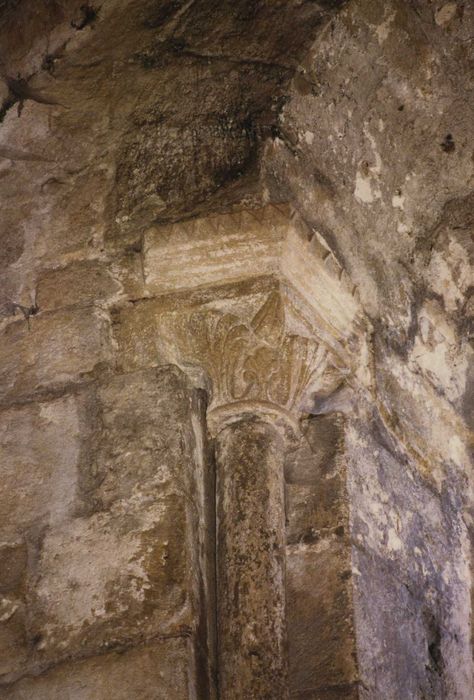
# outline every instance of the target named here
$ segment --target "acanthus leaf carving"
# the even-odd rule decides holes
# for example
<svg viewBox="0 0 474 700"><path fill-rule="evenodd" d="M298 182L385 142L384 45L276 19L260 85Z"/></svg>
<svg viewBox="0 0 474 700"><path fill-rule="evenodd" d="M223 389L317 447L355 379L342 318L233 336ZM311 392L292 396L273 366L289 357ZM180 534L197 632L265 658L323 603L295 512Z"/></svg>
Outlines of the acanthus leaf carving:
<svg viewBox="0 0 474 700"><path fill-rule="evenodd" d="M210 412L239 403L257 407L270 406L296 417L301 413L301 407L310 394L327 395L339 387L348 372L340 358L315 334L308 337L287 332L284 305L279 292L272 292L251 319L247 322L235 314L214 309L202 309L182 313L178 324L175 314L161 325L163 330L178 349L178 359L183 363L200 365L212 381L212 395L209 407Z"/></svg>

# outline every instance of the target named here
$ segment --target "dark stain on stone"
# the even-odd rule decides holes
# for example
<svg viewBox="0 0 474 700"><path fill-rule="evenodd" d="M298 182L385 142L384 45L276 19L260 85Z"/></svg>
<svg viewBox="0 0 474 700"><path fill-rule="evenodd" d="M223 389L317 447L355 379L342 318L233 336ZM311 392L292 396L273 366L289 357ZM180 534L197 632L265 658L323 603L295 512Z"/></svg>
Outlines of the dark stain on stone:
<svg viewBox="0 0 474 700"><path fill-rule="evenodd" d="M156 3L156 7L151 9L142 24L148 29L155 29L166 23L181 7L183 4L182 0L170 0L167 2L160 2Z"/></svg>
<svg viewBox="0 0 474 700"><path fill-rule="evenodd" d="M441 144L441 146L442 150L446 153L450 153L454 152L455 148L455 143L453 137L451 133L448 133L445 137Z"/></svg>
<svg viewBox="0 0 474 700"><path fill-rule="evenodd" d="M20 98L9 88L8 96L2 101L0 108L0 124L2 123L5 117L11 108L17 104L20 105Z"/></svg>
<svg viewBox="0 0 474 700"><path fill-rule="evenodd" d="M92 25L97 18L99 13L99 10L93 6L87 3L85 3L80 7L78 16L71 21L71 26L75 29L79 31L90 25Z"/></svg>
<svg viewBox="0 0 474 700"><path fill-rule="evenodd" d="M32 637L31 642L33 646L38 646L41 642L43 638L43 636L41 633L37 633Z"/></svg>
<svg viewBox="0 0 474 700"><path fill-rule="evenodd" d="M443 672L444 663L441 650L441 632L439 624L436 620L432 612L427 612L425 615L425 624L427 639L429 664L428 669L439 676L441 676Z"/></svg>

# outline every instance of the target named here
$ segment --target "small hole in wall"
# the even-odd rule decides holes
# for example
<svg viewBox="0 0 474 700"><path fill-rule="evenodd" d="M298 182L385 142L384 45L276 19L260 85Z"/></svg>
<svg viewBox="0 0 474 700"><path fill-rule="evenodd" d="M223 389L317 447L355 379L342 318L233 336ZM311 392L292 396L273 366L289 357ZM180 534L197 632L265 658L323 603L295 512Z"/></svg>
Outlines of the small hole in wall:
<svg viewBox="0 0 474 700"><path fill-rule="evenodd" d="M448 133L441 144L441 148L442 148L444 152L449 153L453 152L455 149L455 143L453 137L451 133Z"/></svg>
<svg viewBox="0 0 474 700"><path fill-rule="evenodd" d="M427 669L440 676L442 675L444 663L441 648L441 630L438 622L432 612L425 612L424 616L425 620L428 661Z"/></svg>
<svg viewBox="0 0 474 700"><path fill-rule="evenodd" d="M403 104L398 107L398 111L403 111L405 107Z"/></svg>
<svg viewBox="0 0 474 700"><path fill-rule="evenodd" d="M440 648L440 644L439 640L437 640L428 645L428 649L430 658L435 671L439 674L441 674L441 670L442 658Z"/></svg>

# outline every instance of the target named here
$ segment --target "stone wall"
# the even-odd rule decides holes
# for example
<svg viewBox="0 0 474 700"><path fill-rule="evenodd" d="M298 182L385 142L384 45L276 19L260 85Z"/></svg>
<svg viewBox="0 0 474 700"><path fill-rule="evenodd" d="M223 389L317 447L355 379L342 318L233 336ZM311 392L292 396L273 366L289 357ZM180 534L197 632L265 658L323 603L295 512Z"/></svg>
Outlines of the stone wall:
<svg viewBox="0 0 474 700"><path fill-rule="evenodd" d="M202 700L470 700L474 696L472 641L473 486L470 458L472 450L473 57L474 13L469 3L416 1L292 2L108 0L101 3L0 1L0 331L0 698L43 700Z"/></svg>
<svg viewBox="0 0 474 700"><path fill-rule="evenodd" d="M203 611L212 610L211 559L205 534L212 480L206 453L202 399L177 368L168 367L112 376L103 369L103 379L84 381L62 390L59 396L32 397L2 410L1 460L4 479L2 518L2 674L7 686L14 683L4 697L52 697L131 697L186 697L200 685L208 688L212 656L208 651L213 625ZM31 689L37 675L40 682Z"/></svg>

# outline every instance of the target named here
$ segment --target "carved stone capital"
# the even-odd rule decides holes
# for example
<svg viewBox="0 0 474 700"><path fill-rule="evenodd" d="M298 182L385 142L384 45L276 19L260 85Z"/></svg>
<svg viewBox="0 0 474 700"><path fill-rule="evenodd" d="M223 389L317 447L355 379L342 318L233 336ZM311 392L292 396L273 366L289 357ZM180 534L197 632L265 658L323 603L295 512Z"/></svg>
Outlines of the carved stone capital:
<svg viewBox="0 0 474 700"><path fill-rule="evenodd" d="M313 332L306 336L290 331L286 323L284 302L280 291L275 290L268 293L256 312L246 318L231 311L223 311L217 308L200 308L164 315L161 324L162 333L175 355L169 358L182 366L197 366L204 371L211 384L208 417L211 431L216 432L224 425L247 413L257 413L285 423L297 433L298 420L309 397L314 395L325 397L335 391L343 382L349 371L343 361L328 345Z"/></svg>

